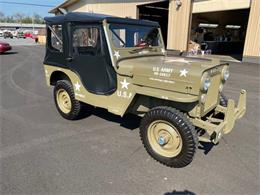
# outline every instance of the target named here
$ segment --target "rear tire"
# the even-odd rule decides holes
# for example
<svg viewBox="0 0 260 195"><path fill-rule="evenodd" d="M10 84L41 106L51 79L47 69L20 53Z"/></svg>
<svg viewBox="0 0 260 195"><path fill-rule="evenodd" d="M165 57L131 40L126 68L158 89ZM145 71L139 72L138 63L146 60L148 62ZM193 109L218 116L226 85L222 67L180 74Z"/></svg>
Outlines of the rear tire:
<svg viewBox="0 0 260 195"><path fill-rule="evenodd" d="M58 111L61 115L63 117L66 119L71 120L75 120L79 118L80 117L80 113L82 109L82 105L79 101L75 99L74 91L72 86L70 82L66 80L60 80L58 81L57 81L55 86L54 89L54 98L56 107Z"/></svg>
<svg viewBox="0 0 260 195"><path fill-rule="evenodd" d="M150 110L143 118L141 122L140 129L140 136L143 144L145 148L152 158L165 165L171 167L179 168L184 167L191 163L192 161L198 145L198 137L193 126L184 114L177 110L173 108L169 107L157 107Z"/></svg>

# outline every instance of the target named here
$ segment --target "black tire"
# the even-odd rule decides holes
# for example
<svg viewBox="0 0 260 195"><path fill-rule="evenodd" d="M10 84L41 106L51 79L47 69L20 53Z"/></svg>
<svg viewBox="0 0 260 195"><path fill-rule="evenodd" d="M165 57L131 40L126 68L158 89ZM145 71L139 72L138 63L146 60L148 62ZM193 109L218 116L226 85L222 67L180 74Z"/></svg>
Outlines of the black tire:
<svg viewBox="0 0 260 195"><path fill-rule="evenodd" d="M224 107L227 107L228 101L228 99L226 97L223 93L220 93L220 105Z"/></svg>
<svg viewBox="0 0 260 195"><path fill-rule="evenodd" d="M80 113L82 109L82 105L79 101L75 99L74 91L72 85L69 81L65 80L59 80L61 81L57 81L55 86L54 89L54 99L56 107L58 111L61 115L63 117L66 119L71 120L75 120L80 118ZM64 89L68 94L70 98L71 104L71 109L69 113L64 113L59 106L57 100L57 93L60 89Z"/></svg>
<svg viewBox="0 0 260 195"><path fill-rule="evenodd" d="M167 166L177 168L185 167L192 162L194 155L198 146L198 137L196 133L195 128L190 122L184 114L177 110L173 108L169 107L155 107L148 112L143 118L141 122L140 129L140 136L143 144L146 150L150 155L153 158L159 162ZM163 156L154 151L149 141L148 136L148 128L153 122L158 120L162 120L167 122L173 125L179 133L182 140L182 146L181 150L178 155L173 157L169 157Z"/></svg>

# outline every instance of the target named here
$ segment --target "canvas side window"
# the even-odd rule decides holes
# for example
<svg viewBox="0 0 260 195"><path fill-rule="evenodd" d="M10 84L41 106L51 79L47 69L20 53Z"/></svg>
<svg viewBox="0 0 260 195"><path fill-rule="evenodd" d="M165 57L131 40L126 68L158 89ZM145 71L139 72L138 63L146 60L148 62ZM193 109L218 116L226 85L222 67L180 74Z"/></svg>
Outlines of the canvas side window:
<svg viewBox="0 0 260 195"><path fill-rule="evenodd" d="M51 48L54 50L61 52L63 51L62 34L62 25L53 25L50 27L51 33Z"/></svg>
<svg viewBox="0 0 260 195"><path fill-rule="evenodd" d="M101 45L100 40L100 36L99 29L95 27L83 27L81 28L77 28L73 33L73 50L74 54L85 55L96 55L101 52L100 51Z"/></svg>

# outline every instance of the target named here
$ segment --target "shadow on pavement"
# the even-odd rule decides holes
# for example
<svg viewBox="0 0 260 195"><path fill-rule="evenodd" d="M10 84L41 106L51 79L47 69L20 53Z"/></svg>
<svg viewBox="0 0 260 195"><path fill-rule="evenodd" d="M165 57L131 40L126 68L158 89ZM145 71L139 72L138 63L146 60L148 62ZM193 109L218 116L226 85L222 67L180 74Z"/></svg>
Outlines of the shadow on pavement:
<svg viewBox="0 0 260 195"><path fill-rule="evenodd" d="M120 126L124 127L130 130L133 130L139 127L140 123L141 117L131 114L127 114L123 117L118 116L108 112L107 110L100 108L94 108L89 106L85 106L84 111L79 119L80 120L88 117L92 115L94 115L100 118L120 124Z"/></svg>
<svg viewBox="0 0 260 195"><path fill-rule="evenodd" d="M84 111L79 119L80 120L88 117L92 115L94 115L98 117L111 122L111 121L119 124L123 127L130 130L134 130L138 128L139 128L141 119L141 117L131 114L127 114L123 117L118 116L108 112L107 110L100 108L95 108L91 106L85 105L84 107ZM198 149L203 150L205 155L207 155L215 145L216 144L204 142L199 142L199 144Z"/></svg>
<svg viewBox="0 0 260 195"><path fill-rule="evenodd" d="M215 145L216 144L211 143L203 142L198 143L201 144L197 147L199 148L197 149L204 150L204 154L207 155Z"/></svg>
<svg viewBox="0 0 260 195"><path fill-rule="evenodd" d="M0 55L8 55L17 54L19 52L4 52L6 53L1 53Z"/></svg>
<svg viewBox="0 0 260 195"><path fill-rule="evenodd" d="M182 191L178 191L174 190L175 191L165 193L164 195L194 195L196 194L192 192L187 190Z"/></svg>

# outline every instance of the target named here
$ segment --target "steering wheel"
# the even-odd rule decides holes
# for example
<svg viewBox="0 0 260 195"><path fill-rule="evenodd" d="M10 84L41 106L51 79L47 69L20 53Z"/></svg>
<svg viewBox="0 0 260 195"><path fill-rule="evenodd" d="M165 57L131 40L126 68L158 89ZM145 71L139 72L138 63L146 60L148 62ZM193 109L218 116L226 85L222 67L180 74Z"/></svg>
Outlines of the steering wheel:
<svg viewBox="0 0 260 195"><path fill-rule="evenodd" d="M139 43L134 46L137 47L146 47L147 45L147 43L143 41L140 41Z"/></svg>

